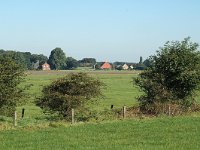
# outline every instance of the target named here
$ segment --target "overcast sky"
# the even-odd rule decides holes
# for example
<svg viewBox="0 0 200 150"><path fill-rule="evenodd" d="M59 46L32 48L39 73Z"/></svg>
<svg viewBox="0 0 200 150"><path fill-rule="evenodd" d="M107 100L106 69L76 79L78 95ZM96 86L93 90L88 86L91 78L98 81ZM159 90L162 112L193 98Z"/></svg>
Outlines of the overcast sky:
<svg viewBox="0 0 200 150"><path fill-rule="evenodd" d="M9 50L26 51L30 51L31 53L42 54L49 56L51 50L57 47L61 47L67 56L73 57L79 60L85 57L91 57L95 58L99 61L104 61L106 60L112 62L116 61L135 62L139 62L139 58L141 55L144 59L151 55L155 54L155 51L167 41L170 40L183 40L185 37L190 36L192 41L200 43L200 0L0 0L0 49Z"/></svg>

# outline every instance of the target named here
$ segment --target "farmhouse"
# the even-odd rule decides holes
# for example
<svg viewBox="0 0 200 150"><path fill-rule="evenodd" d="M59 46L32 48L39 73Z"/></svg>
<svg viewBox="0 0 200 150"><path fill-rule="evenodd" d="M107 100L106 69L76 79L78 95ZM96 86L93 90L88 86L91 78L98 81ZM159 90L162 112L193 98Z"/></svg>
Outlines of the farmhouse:
<svg viewBox="0 0 200 150"><path fill-rule="evenodd" d="M112 69L112 65L111 67L110 63L106 62L99 68L106 70L108 70Z"/></svg>
<svg viewBox="0 0 200 150"><path fill-rule="evenodd" d="M128 70L129 68L130 67L126 64L125 64L122 66L123 70Z"/></svg>
<svg viewBox="0 0 200 150"><path fill-rule="evenodd" d="M42 66L42 70L51 70L50 67L51 66L47 63L44 63Z"/></svg>

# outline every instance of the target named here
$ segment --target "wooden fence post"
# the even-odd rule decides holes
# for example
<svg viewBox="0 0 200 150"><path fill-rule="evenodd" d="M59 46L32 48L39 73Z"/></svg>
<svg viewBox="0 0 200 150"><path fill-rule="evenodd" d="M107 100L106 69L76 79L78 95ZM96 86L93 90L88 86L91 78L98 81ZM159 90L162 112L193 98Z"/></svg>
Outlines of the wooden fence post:
<svg viewBox="0 0 200 150"><path fill-rule="evenodd" d="M126 117L126 106L123 106L123 119L127 118Z"/></svg>
<svg viewBox="0 0 200 150"><path fill-rule="evenodd" d="M171 114L171 107L169 103L168 108L169 117Z"/></svg>
<svg viewBox="0 0 200 150"><path fill-rule="evenodd" d="M17 111L15 111L14 113L13 120L13 124L15 128L17 125Z"/></svg>
<svg viewBox="0 0 200 150"><path fill-rule="evenodd" d="M75 121L74 120L74 109L72 109L71 112L71 122L73 125Z"/></svg>
<svg viewBox="0 0 200 150"><path fill-rule="evenodd" d="M22 112L22 116L20 117L24 118L25 110L23 107Z"/></svg>

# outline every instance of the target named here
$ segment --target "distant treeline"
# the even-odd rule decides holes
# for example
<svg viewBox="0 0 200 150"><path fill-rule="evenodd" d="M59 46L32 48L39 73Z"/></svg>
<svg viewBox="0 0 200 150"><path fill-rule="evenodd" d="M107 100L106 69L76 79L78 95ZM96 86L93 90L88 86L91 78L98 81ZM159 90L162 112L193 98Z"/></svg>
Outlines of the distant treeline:
<svg viewBox="0 0 200 150"><path fill-rule="evenodd" d="M15 62L23 66L25 69L32 70L41 68L41 65L49 60L48 59L48 58L42 54L32 54L29 52L21 52L10 50L2 50L1 48L0 52L0 56L3 57L6 55L11 57Z"/></svg>
<svg viewBox="0 0 200 150"><path fill-rule="evenodd" d="M5 50L1 49L0 52L0 57L4 57L5 55L10 57L17 63L21 65L24 69L31 70L37 70L42 69L42 66L45 62L49 64L51 69L54 70L62 70L75 69L78 67L89 67L92 69L102 69L100 68L104 62L97 62L95 58L84 58L81 60L77 60L71 57L67 57L61 48L56 48L52 50L50 55L49 58L46 56L42 54L33 54L29 52L22 52L11 50ZM119 70L123 70L123 65L125 64L129 66L130 67L129 69L143 70L144 68L148 67L148 66L150 62L148 59L143 62L141 56L140 58L140 62L136 63L122 62L116 62L110 63L113 69Z"/></svg>

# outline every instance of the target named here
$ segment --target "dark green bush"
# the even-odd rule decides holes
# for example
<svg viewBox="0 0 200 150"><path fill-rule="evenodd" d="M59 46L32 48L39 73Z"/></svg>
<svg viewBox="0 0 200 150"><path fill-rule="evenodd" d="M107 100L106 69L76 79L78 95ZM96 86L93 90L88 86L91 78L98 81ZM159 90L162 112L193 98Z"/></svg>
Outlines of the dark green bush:
<svg viewBox="0 0 200 150"><path fill-rule="evenodd" d="M76 110L80 108L80 109L84 108L84 104L89 101L94 100L93 98L95 98L101 96L101 90L104 84L97 79L93 78L88 75L84 73L72 73L68 75L53 82L49 85L44 87L42 92L43 96L38 99L36 103L36 104L47 112L57 113L64 117L70 117L71 111L72 108L77 109Z"/></svg>
<svg viewBox="0 0 200 150"><path fill-rule="evenodd" d="M23 80L24 76L24 72L21 66L13 61L11 58L11 57L5 55L0 57L0 115L9 116L10 116L13 114L18 103L22 102L22 98L24 95L24 89L22 89L19 85Z"/></svg>
<svg viewBox="0 0 200 150"><path fill-rule="evenodd" d="M134 79L135 84L140 87L145 94L138 98L140 104L141 110L147 111L151 113L157 112L156 107L168 104L177 104L182 106L180 107L186 110L194 103L194 96L195 90L199 89L200 79L200 53L197 49L199 44L190 42L190 38L187 38L180 42L178 41L167 42L164 46L160 48L156 55L150 57L150 61L153 63L148 68L139 75L139 77Z"/></svg>

